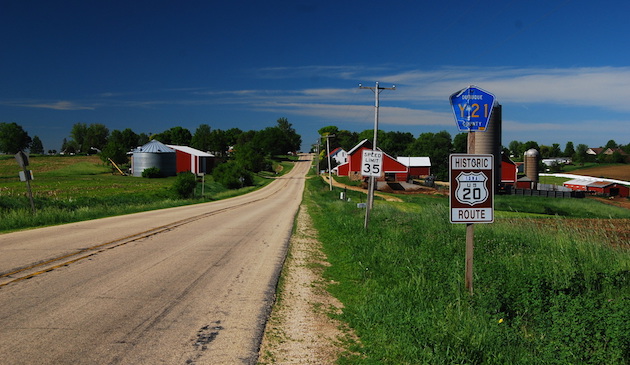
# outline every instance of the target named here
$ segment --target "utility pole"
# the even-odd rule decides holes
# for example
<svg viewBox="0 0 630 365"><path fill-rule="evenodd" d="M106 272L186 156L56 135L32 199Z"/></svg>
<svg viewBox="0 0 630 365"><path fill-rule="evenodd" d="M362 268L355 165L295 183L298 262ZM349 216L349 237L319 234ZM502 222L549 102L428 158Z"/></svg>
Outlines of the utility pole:
<svg viewBox="0 0 630 365"><path fill-rule="evenodd" d="M384 90L394 90L397 88L393 85L389 88L379 86L379 82L376 82L375 87L370 87L362 86L362 84L358 84L360 89L369 89L373 91L375 95L375 112L374 127L373 146L373 150L377 150L378 117L379 119L379 94ZM367 230L369 219L370 211L373 207L373 198L376 182L374 176L369 176L368 190L367 203L366 208L365 227Z"/></svg>
<svg viewBox="0 0 630 365"><path fill-rule="evenodd" d="M330 191L334 190L333 189L332 176L331 169L331 163L330 148L330 144L329 142L330 138L335 137L335 135L333 134L328 134L324 137L326 137L327 149L327 159L328 165L329 179Z"/></svg>
<svg viewBox="0 0 630 365"><path fill-rule="evenodd" d="M320 172L320 166L319 155L320 151L319 150L321 140L319 137L316 143L316 152L317 166L316 175L319 176Z"/></svg>

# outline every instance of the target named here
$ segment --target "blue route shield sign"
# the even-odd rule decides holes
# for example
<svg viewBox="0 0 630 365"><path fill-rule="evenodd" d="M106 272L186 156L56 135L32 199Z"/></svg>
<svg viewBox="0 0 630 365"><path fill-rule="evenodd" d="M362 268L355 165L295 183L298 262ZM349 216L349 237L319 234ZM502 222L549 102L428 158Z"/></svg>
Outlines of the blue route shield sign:
<svg viewBox="0 0 630 365"><path fill-rule="evenodd" d="M450 100L455 118L459 131L485 131L488 125L495 99L494 95L473 85L469 87L461 90L451 95Z"/></svg>

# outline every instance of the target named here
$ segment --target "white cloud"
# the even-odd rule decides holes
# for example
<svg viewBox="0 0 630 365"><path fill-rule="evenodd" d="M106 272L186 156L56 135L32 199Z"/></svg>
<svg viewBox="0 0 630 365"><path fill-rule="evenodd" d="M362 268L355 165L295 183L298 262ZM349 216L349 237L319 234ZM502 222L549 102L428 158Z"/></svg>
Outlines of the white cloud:
<svg viewBox="0 0 630 365"><path fill-rule="evenodd" d="M74 102L68 101L59 101L50 103L44 102L5 102L2 104L17 106L33 108L38 108L69 111L67 110L93 110L96 108L91 105L82 105Z"/></svg>

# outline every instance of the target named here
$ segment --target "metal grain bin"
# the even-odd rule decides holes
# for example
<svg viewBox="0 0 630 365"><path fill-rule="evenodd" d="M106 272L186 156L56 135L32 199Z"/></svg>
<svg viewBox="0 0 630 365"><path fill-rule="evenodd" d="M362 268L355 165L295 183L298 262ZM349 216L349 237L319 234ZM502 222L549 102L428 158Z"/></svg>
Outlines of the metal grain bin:
<svg viewBox="0 0 630 365"><path fill-rule="evenodd" d="M156 140L153 140L143 146L137 148L132 151L132 175L135 176L140 177L145 169L153 167L159 168L161 172L164 176L176 176L176 154L175 150Z"/></svg>
<svg viewBox="0 0 630 365"><path fill-rule="evenodd" d="M535 149L532 148L524 153L525 171L525 175L534 182L532 189L536 189L539 179L538 166L539 156L539 152Z"/></svg>
<svg viewBox="0 0 630 365"><path fill-rule="evenodd" d="M495 187L501 183L502 172L501 174L502 158L502 106L496 102L493 107L489 122L486 130L482 132L475 132L474 151L475 154L490 154L494 155L494 179Z"/></svg>

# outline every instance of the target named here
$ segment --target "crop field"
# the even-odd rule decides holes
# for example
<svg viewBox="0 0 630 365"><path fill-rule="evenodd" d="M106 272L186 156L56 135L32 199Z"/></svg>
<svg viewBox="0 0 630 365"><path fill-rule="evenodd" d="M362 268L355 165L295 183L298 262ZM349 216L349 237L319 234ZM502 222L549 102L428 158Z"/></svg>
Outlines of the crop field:
<svg viewBox="0 0 630 365"><path fill-rule="evenodd" d="M622 165L613 165L590 167L571 171L571 173L581 175L597 177L614 179L626 181L630 181L630 164L624 164Z"/></svg>

